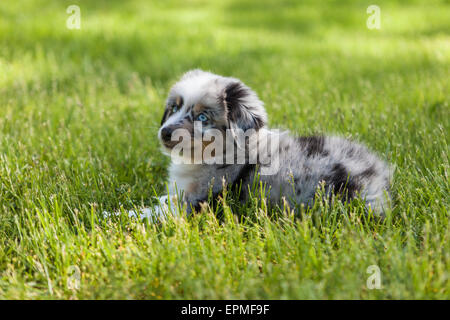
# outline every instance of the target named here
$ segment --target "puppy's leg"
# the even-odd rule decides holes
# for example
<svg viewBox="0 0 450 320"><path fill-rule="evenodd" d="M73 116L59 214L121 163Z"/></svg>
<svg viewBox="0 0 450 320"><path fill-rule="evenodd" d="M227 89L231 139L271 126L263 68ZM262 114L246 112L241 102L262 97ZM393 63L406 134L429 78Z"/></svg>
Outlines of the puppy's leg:
<svg viewBox="0 0 450 320"><path fill-rule="evenodd" d="M180 210L181 206L179 202L178 197L175 191L171 188L169 188L169 194L158 197L157 204L151 207L139 208L135 210L128 210L127 213L130 217L143 219L146 218L154 220L163 220L170 215L178 216L181 215ZM117 211L112 213L104 211L103 213L104 217L118 216L122 214L122 211Z"/></svg>
<svg viewBox="0 0 450 320"><path fill-rule="evenodd" d="M160 220L164 219L170 214L175 215L179 215L178 206L176 202L176 199L172 199L169 205L169 195L165 195L158 198L158 202L154 207L145 208L134 210L129 210L128 213L129 216L143 219L144 218Z"/></svg>

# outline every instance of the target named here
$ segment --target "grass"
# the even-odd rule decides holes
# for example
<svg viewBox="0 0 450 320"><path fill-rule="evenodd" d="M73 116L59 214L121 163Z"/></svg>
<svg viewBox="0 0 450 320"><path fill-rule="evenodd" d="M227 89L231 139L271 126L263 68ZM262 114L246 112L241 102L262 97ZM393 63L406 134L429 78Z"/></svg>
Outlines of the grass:
<svg viewBox="0 0 450 320"><path fill-rule="evenodd" d="M381 30L366 29L368 3L361 1L298 2L269 0L253 2L247 0L207 1L37 1L1 1L0 6L0 299L248 299L450 299L449 140L450 8L447 1L377 2L381 9ZM168 161L159 151L156 135L168 89L181 73L196 67L240 78L254 89L266 104L271 127L283 127L299 134L334 133L360 140L396 166L393 185L394 205L383 222L364 215L359 204L348 205L319 203L299 217L282 208L274 215L257 197L244 206L232 206L230 196L219 205L220 217L211 208L191 218L175 218L160 226L123 216L105 220L101 211L151 204L153 192L163 193ZM66 29L67 7L75 2L81 9L81 30ZM377 265L381 272L382 289L369 290L366 285L368 266ZM67 286L80 276L78 288Z"/></svg>

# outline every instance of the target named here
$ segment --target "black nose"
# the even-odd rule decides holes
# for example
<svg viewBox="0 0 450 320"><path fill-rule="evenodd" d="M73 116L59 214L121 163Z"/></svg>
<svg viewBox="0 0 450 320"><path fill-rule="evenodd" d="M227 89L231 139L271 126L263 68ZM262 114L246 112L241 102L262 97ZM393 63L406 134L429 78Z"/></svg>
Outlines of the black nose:
<svg viewBox="0 0 450 320"><path fill-rule="evenodd" d="M171 140L171 136L173 131L172 128L168 127L166 127L161 130L161 136L162 140L166 141L170 141Z"/></svg>

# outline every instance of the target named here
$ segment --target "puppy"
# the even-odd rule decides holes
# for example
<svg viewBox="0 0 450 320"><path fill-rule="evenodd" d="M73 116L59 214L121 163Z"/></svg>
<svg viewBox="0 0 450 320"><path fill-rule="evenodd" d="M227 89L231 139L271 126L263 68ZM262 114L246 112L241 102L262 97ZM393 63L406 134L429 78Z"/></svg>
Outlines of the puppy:
<svg viewBox="0 0 450 320"><path fill-rule="evenodd" d="M324 190L326 195L339 194L341 199L348 201L357 196L364 200L367 208L376 214L382 215L389 201L390 167L362 145L339 137L327 136L293 137L286 133L266 128L267 115L263 104L255 93L238 79L221 76L199 70L192 70L183 75L170 91L158 135L164 153L170 155L172 159L169 171L169 196L178 195L178 200L185 204L188 213L200 209L200 205L207 200L210 193L215 197L221 193L224 185L234 186L240 189L240 200L245 202L256 179L265 185L270 203L279 204L286 200L291 206L301 204L312 206L316 191L320 188ZM214 143L215 147L212 151L207 149ZM155 212L165 211L160 208Z"/></svg>

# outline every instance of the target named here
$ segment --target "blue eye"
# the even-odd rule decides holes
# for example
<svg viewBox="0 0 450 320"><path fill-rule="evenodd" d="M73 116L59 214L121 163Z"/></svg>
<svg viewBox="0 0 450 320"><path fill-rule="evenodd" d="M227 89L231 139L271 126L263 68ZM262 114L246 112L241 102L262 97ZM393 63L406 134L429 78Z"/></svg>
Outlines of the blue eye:
<svg viewBox="0 0 450 320"><path fill-rule="evenodd" d="M178 105L177 107L176 105L172 107L172 112L174 112L174 113L178 111Z"/></svg>
<svg viewBox="0 0 450 320"><path fill-rule="evenodd" d="M207 120L207 118L203 113L197 116L197 120L201 121L202 122L208 121Z"/></svg>

